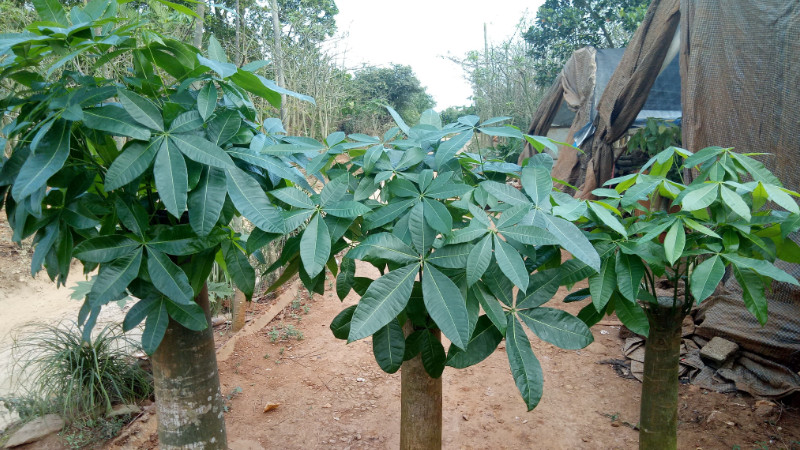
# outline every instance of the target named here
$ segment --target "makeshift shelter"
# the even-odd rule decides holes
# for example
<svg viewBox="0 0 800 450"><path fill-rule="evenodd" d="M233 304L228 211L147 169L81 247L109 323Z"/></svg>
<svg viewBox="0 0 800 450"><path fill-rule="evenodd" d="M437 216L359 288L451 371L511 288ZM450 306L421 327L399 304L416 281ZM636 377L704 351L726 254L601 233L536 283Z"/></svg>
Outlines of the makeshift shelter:
<svg viewBox="0 0 800 450"><path fill-rule="evenodd" d="M653 0L640 27L636 31L594 108L595 114L579 108L570 133L573 141L580 130L579 119L591 120L594 132L579 144L584 153L580 159L576 152L562 151L553 172L554 176L580 186L579 197L590 198L593 190L612 177L616 157L612 146L638 118L666 61L672 62L668 55L678 49L681 84L682 145L692 152L713 145L734 147L743 152L765 152L772 155L760 159L791 189L800 191L800 171L795 170L795 161L800 155L800 2L780 0L738 0L734 8L725 0ZM695 314L692 332L701 338L722 335L739 344L742 352L730 368L713 370L692 365L691 370L706 387L725 390L724 379L737 388L760 396L777 397L800 391L800 289L786 283L775 283L768 296L771 310L767 328L761 328L741 302L741 288L730 278ZM560 102L571 86L566 65L535 114L529 133L545 135ZM800 265L786 264L781 268L800 278ZM599 85L596 72L592 81L587 74L579 81L585 85ZM776 363L758 361L760 354ZM575 52L574 61L588 57ZM695 361L691 350L685 360ZM590 95L588 91L577 89L581 94Z"/></svg>

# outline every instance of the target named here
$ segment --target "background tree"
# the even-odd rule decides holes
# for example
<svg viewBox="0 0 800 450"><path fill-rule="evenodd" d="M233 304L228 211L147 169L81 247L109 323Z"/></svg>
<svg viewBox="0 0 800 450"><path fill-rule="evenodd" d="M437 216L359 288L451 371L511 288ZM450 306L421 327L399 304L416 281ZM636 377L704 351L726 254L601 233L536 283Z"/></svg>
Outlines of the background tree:
<svg viewBox="0 0 800 450"><path fill-rule="evenodd" d="M643 18L650 0L546 0L537 12L536 21L522 36L530 46L530 56L533 57L537 84L543 87L549 86L573 52L582 47L590 45L599 48L617 48L625 46Z"/></svg>

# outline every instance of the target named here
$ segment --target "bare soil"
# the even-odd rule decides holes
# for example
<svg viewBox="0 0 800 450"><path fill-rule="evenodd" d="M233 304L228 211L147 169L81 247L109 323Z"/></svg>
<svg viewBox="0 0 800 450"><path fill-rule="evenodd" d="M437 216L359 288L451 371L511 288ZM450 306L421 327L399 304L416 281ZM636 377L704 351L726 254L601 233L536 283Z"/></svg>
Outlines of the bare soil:
<svg viewBox="0 0 800 450"><path fill-rule="evenodd" d="M334 338L327 326L337 313L358 300L353 294L341 303L332 291L310 299L297 283L273 300L264 299L251 305L251 323L229 341L230 334L224 327L216 332L222 392L229 398L226 418L230 449L282 448L391 449L399 446L400 374L384 374L375 363L369 339L347 344ZM444 449L518 448L577 449L636 449L640 382L619 377L612 366L598 362L622 358L619 322L611 316L592 328L596 341L581 351L564 351L530 336L545 375L544 396L538 408L528 413L510 375L504 344L486 361L466 370L444 370ZM781 404L779 416L761 417L754 412L755 399L747 395L724 395L685 385L680 388L679 447L683 449L800 448L800 414L796 408ZM10 243L6 223L0 221L0 353L9 346L9 330L30 319L74 318L80 303L67 298L69 290L59 289L45 277L29 278L29 252ZM155 409L151 406L107 448L146 449L157 448ZM559 302L567 292L563 287L551 304L577 314L581 304ZM58 442L50 439L25 448L58 448ZM358 266L359 276L377 276L366 267ZM268 404L280 405L265 413ZM78 266L75 279L82 279Z"/></svg>

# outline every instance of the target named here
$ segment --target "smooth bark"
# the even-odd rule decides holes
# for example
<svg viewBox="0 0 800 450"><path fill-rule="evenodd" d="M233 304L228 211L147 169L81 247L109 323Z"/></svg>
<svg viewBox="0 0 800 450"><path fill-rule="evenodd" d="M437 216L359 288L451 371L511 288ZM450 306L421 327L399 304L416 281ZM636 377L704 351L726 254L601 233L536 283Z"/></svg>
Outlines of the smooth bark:
<svg viewBox="0 0 800 450"><path fill-rule="evenodd" d="M246 312L248 307L248 303L244 293L238 289L235 289L234 297L232 303L232 331L237 332L243 328L246 322Z"/></svg>
<svg viewBox="0 0 800 450"><path fill-rule="evenodd" d="M401 417L400 450L428 450L441 449L442 441L442 381L441 377L435 379L430 377L424 369L420 354L404 362L401 368ZM408 320L403 328L407 336L413 331L413 326ZM436 337L440 339L440 333L437 329Z"/></svg>
<svg viewBox="0 0 800 450"><path fill-rule="evenodd" d="M159 449L227 449L227 444L223 408L223 398L220 392L218 371L210 315L207 286L205 285L195 300L205 310L208 327L202 331L193 331L185 328L171 319L164 337L158 348L151 358L153 369L158 420Z"/></svg>
<svg viewBox="0 0 800 450"><path fill-rule="evenodd" d="M678 397L679 380L678 380L682 322L685 315L680 304L672 306L673 297L659 297L659 305L651 304L646 308L650 330L646 342L643 380L640 410L639 437L639 448L643 450L668 450L677 448Z"/></svg>

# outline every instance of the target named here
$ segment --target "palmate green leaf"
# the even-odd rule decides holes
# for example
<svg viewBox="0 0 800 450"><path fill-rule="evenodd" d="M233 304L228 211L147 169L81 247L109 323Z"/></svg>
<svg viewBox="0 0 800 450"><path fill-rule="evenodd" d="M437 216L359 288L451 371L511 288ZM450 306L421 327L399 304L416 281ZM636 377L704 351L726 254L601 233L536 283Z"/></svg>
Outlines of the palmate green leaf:
<svg viewBox="0 0 800 450"><path fill-rule="evenodd" d="M291 206L307 209L314 209L316 206L306 193L294 187L289 187L270 191L270 194L279 200Z"/></svg>
<svg viewBox="0 0 800 450"><path fill-rule="evenodd" d="M362 260L366 257L385 259L402 264L406 264L419 260L419 255L409 246L404 242L395 236L389 233L379 233L370 235L359 244L348 252L347 258Z"/></svg>
<svg viewBox="0 0 800 450"><path fill-rule="evenodd" d="M111 105L101 106L102 107L83 109L83 123L86 127L97 130L109 132L115 135L129 137L145 141L149 140L151 136L150 131L146 128L139 125L123 108Z"/></svg>
<svg viewBox="0 0 800 450"><path fill-rule="evenodd" d="M445 163L450 160L463 148L470 142L473 136L473 131L469 129L453 136L441 143L436 151L435 156L436 167L440 167Z"/></svg>
<svg viewBox="0 0 800 450"><path fill-rule="evenodd" d="M70 148L70 123L63 120L57 120L50 128L40 143L36 152L28 157L21 166L11 189L11 194L16 201L21 201L45 186L49 178L61 169L69 156Z"/></svg>
<svg viewBox="0 0 800 450"><path fill-rule="evenodd" d="M426 221L431 228L440 233L446 234L451 232L453 225L452 217L446 207L438 201L427 198L423 198L423 213Z"/></svg>
<svg viewBox="0 0 800 450"><path fill-rule="evenodd" d="M197 235L202 236L208 235L212 230L219 219L227 193L227 189L225 172L219 169L212 167L204 167L197 185L188 197L189 221L192 228Z"/></svg>
<svg viewBox="0 0 800 450"><path fill-rule="evenodd" d="M718 189L718 183L707 183L698 188L691 187L687 189L688 193L683 198L681 202L684 210L693 211L706 208L717 199L719 190Z"/></svg>
<svg viewBox="0 0 800 450"><path fill-rule="evenodd" d="M517 387L529 411L536 407L541 399L543 384L543 376L540 364L532 349L522 326L513 315L509 314L507 318L507 329L505 334L506 342L506 349L510 367Z"/></svg>
<svg viewBox="0 0 800 450"><path fill-rule="evenodd" d="M171 143L181 151L187 157L197 162L222 169L228 169L235 166L229 155L220 148L207 140L197 136L189 134L176 134L169 137Z"/></svg>
<svg viewBox="0 0 800 450"><path fill-rule="evenodd" d="M589 208L597 217L601 222L623 236L627 238L627 233L625 228L619 220L606 208L596 202L590 201L587 204Z"/></svg>
<svg viewBox="0 0 800 450"><path fill-rule="evenodd" d="M210 118L216 108L218 93L216 88L213 82L209 82L199 90L197 100L197 108L203 120L206 121Z"/></svg>
<svg viewBox="0 0 800 450"><path fill-rule="evenodd" d="M740 217L747 221L751 221L751 215L749 207L740 196L726 186L721 185L720 190L722 201L726 205L735 213Z"/></svg>
<svg viewBox="0 0 800 450"><path fill-rule="evenodd" d="M289 180L298 185L310 191L313 189L302 174L295 168L288 165L279 159L273 156L257 154L251 150L238 147L231 147L226 151L230 156L262 168L267 170L267 172L284 179Z"/></svg>
<svg viewBox="0 0 800 450"><path fill-rule="evenodd" d="M327 225L321 218L320 214L316 214L303 232L300 243L300 256L304 267L309 276L314 277L323 270L330 255L331 247L331 240Z"/></svg>
<svg viewBox="0 0 800 450"><path fill-rule="evenodd" d="M408 217L408 230L411 237L412 244L419 254L426 254L432 247L436 237L436 233L433 228L429 226L425 219L424 206L420 201L411 210Z"/></svg>
<svg viewBox="0 0 800 450"><path fill-rule="evenodd" d="M685 246L686 241L685 232L682 221L676 220L667 232L664 241L664 248L667 261L672 265L682 256Z"/></svg>
<svg viewBox="0 0 800 450"><path fill-rule="evenodd" d="M340 270L336 277L336 293L340 300L344 300L350 292L353 286L354 282L356 266L355 260L348 257L342 259L340 266Z"/></svg>
<svg viewBox="0 0 800 450"><path fill-rule="evenodd" d="M637 301L632 301L615 294L614 301L614 308L618 317L627 328L637 334L647 337L649 333L649 323L646 314Z"/></svg>
<svg viewBox="0 0 800 450"><path fill-rule="evenodd" d="M335 217L348 218L352 219L363 215L371 211L370 208L358 202L352 201L337 201L329 204L323 208L326 213Z"/></svg>
<svg viewBox="0 0 800 450"><path fill-rule="evenodd" d="M284 234L286 226L277 208L271 205L263 189L258 182L245 172L237 167L226 170L227 188L231 200L241 214L257 227L267 232Z"/></svg>
<svg viewBox="0 0 800 450"><path fill-rule="evenodd" d="M742 297L746 307L757 319L762 326L766 323L768 316L768 302L764 295L764 284L762 280L755 271L745 268L739 266L734 264L733 269L734 276L742 288Z"/></svg>
<svg viewBox="0 0 800 450"><path fill-rule="evenodd" d="M523 309L536 308L551 300L558 290L561 284L560 268L554 268L541 271L539 271L530 276L528 290L524 293L520 292L517 296L516 309Z"/></svg>
<svg viewBox="0 0 800 450"><path fill-rule="evenodd" d="M373 229L388 223L399 217L416 203L419 201L416 199L405 199L407 200L393 201L369 213L364 216L364 222L363 226L367 230Z"/></svg>
<svg viewBox="0 0 800 450"><path fill-rule="evenodd" d="M769 199L776 203L788 211L795 214L800 214L800 209L797 203L784 189L775 185L760 183L769 196Z"/></svg>
<svg viewBox="0 0 800 450"><path fill-rule="evenodd" d="M251 300L254 291L255 281L255 271L246 255L232 241L222 241L222 247L223 257L227 268L227 272L237 287L246 297L247 301Z"/></svg>
<svg viewBox="0 0 800 450"><path fill-rule="evenodd" d="M187 133L195 131L202 127L203 123L203 119L198 111L192 110L182 113L172 120L169 129L169 133L173 134L180 133Z"/></svg>
<svg viewBox="0 0 800 450"><path fill-rule="evenodd" d="M161 307L161 298L144 298L134 304L125 316L122 326L124 332L126 333L137 326L155 309Z"/></svg>
<svg viewBox="0 0 800 450"><path fill-rule="evenodd" d="M54 22L58 24L66 26L69 24L63 6L56 0L34 0L32 3L41 20L45 21Z"/></svg>
<svg viewBox="0 0 800 450"><path fill-rule="evenodd" d="M751 269L760 275L768 277L778 281L795 285L800 285L796 278L775 266L775 265L768 261L749 258L730 253L724 253L720 255L742 270L747 269Z"/></svg>
<svg viewBox="0 0 800 450"><path fill-rule="evenodd" d="M141 175L149 167L161 145L164 138L160 137L147 143L144 143L136 141L127 146L117 158L113 162L106 173L104 189L107 192L117 189L128 184Z"/></svg>
<svg viewBox="0 0 800 450"><path fill-rule="evenodd" d="M546 224L545 228L555 237L561 247L568 251L576 258L595 270L599 270L601 265L600 258L593 246L578 228L572 223L563 219L546 214L542 214Z"/></svg>
<svg viewBox="0 0 800 450"><path fill-rule="evenodd" d="M468 258L473 247L472 244L465 244L447 245L435 250L427 259L428 262L441 268L458 269L462 269L467 266Z"/></svg>
<svg viewBox="0 0 800 450"><path fill-rule="evenodd" d="M490 264L492 257L492 235L487 234L473 247L468 256L466 268L467 278L467 283L471 286L481 278Z"/></svg>
<svg viewBox="0 0 800 450"><path fill-rule="evenodd" d="M182 154L170 140L164 139L155 160L154 173L155 182L160 197L167 211L178 219L186 209L187 204L188 178L186 163Z"/></svg>
<svg viewBox="0 0 800 450"><path fill-rule="evenodd" d="M140 268L142 257L142 248L116 259L109 263L101 264L98 275L87 298L93 307L103 305L114 299L126 289L130 282L136 278Z"/></svg>
<svg viewBox="0 0 800 450"><path fill-rule="evenodd" d="M41 268L46 256L50 251L54 244L59 234L59 225L58 221L53 221L48 225L40 229L37 233L34 242L35 249L31 261L31 276L34 278ZM2 208L2 199L5 193L0 191L0 208Z"/></svg>
<svg viewBox="0 0 800 450"><path fill-rule="evenodd" d="M745 155L732 152L728 154L740 165L744 168L746 172L752 176L754 180L760 182L777 186L781 186L780 180L773 174L760 162Z"/></svg>
<svg viewBox="0 0 800 450"><path fill-rule="evenodd" d="M514 302L513 293L514 284L502 272L497 264L492 264L487 270L482 279L491 294L508 307L512 307Z"/></svg>
<svg viewBox="0 0 800 450"><path fill-rule="evenodd" d="M451 345L448 355L446 365L459 369L465 368L479 363L485 359L493 353L503 338L503 334L496 328L488 316L485 315L478 318L474 331L469 341L465 350Z"/></svg>
<svg viewBox="0 0 800 450"><path fill-rule="evenodd" d="M559 242L554 235L545 229L530 225L516 225L511 227L503 227L498 230L504 237L523 244L539 246L542 245L551 245L558 244Z"/></svg>
<svg viewBox="0 0 800 450"><path fill-rule="evenodd" d="M584 322L588 327L591 327L598 323L602 319L605 314L606 308L604 307L601 311L597 311L592 303L588 303L584 308L583 307L577 316L577 318Z"/></svg>
<svg viewBox="0 0 800 450"><path fill-rule="evenodd" d="M235 136L241 127L242 121L238 111L227 109L217 113L213 119L208 124L207 135L211 143L216 146L222 146Z"/></svg>
<svg viewBox="0 0 800 450"><path fill-rule="evenodd" d="M152 355L156 351L166 332L169 321L169 314L167 310L165 300L158 300L159 305L153 308L149 313L145 322L145 327L142 336L142 348L148 355Z"/></svg>
<svg viewBox="0 0 800 450"><path fill-rule="evenodd" d="M469 339L469 320L466 305L460 290L450 279L431 265L424 265L422 281L423 298L426 309L431 317L445 336L456 346L464 349Z"/></svg>
<svg viewBox="0 0 800 450"><path fill-rule="evenodd" d="M171 261L168 256L152 248L148 248L147 259L147 268L153 285L173 302L180 304L189 304L193 303L194 294L190 284L188 278L181 268Z"/></svg>
<svg viewBox="0 0 800 450"><path fill-rule="evenodd" d="M617 279L615 271L615 256L613 253L603 260L599 272L590 276L588 280L589 284L590 293L592 297L592 302L596 310L600 311L604 309L617 285Z"/></svg>
<svg viewBox="0 0 800 450"><path fill-rule="evenodd" d="M616 257L616 262L615 269L617 280L617 288L624 297L631 301L635 301L638 296L641 282L644 276L645 268L639 256L629 255L623 252L619 252Z"/></svg>
<svg viewBox="0 0 800 450"><path fill-rule="evenodd" d="M521 257L514 247L504 241L499 236L494 235L493 241L494 245L494 256L500 269L506 276L510 280L523 291L526 291L528 287L528 279L529 275L527 270Z"/></svg>
<svg viewBox="0 0 800 450"><path fill-rule="evenodd" d="M221 62L206 58L199 54L197 54L197 58L200 64L210 69L218 74L220 78L226 78L231 76L237 73L237 69L236 65L229 63ZM232 81L236 82L235 80Z"/></svg>
<svg viewBox="0 0 800 450"><path fill-rule="evenodd" d="M395 373L401 366L403 362L405 349L405 337L402 329L397 319L393 319L385 326L376 332L372 338L373 350L373 354L376 360L383 371L387 373Z"/></svg>
<svg viewBox="0 0 800 450"><path fill-rule="evenodd" d="M692 295L698 304L712 294L723 278L725 271L725 265L722 260L718 255L714 255L694 268L690 277L690 287Z"/></svg>
<svg viewBox="0 0 800 450"><path fill-rule="evenodd" d="M492 322L502 335L504 335L506 331L506 320L505 313L499 301L486 291L479 282L468 289L468 296L474 296L478 301L481 307Z"/></svg>
<svg viewBox="0 0 800 450"><path fill-rule="evenodd" d="M341 311L331 322L330 328L335 338L343 340L347 340L350 332L350 328L352 317L358 305L353 305Z"/></svg>
<svg viewBox="0 0 800 450"><path fill-rule="evenodd" d="M73 252L73 256L82 261L94 263L105 263L124 256L131 253L142 244L122 235L107 235L89 239L76 246Z"/></svg>
<svg viewBox="0 0 800 450"><path fill-rule="evenodd" d="M186 328L195 331L202 331L208 327L208 323L203 309L196 303L186 304L181 304L170 301L165 302L167 311L171 318L172 318Z"/></svg>
<svg viewBox="0 0 800 450"><path fill-rule="evenodd" d="M521 205L528 204L531 202L520 191L506 184L493 181L485 181L479 184L487 192L498 200L511 205Z"/></svg>
<svg viewBox="0 0 800 450"><path fill-rule="evenodd" d="M414 282L419 270L419 265L414 263L389 272L371 283L361 299L353 315L350 332L348 336L348 341L354 341L371 335L383 327L398 315L405 307L411 294Z"/></svg>
<svg viewBox="0 0 800 450"><path fill-rule="evenodd" d="M443 346L437 336L433 335L430 330L426 329L421 331L419 335L419 341L417 345L420 349L421 358L423 367L430 377L436 379L442 375L446 361L446 354Z"/></svg>
<svg viewBox="0 0 800 450"><path fill-rule="evenodd" d="M518 317L541 339L552 344L564 349L581 349L593 342L593 335L585 323L565 311L553 308L539 307L531 309L522 310L517 312Z"/></svg>
<svg viewBox="0 0 800 450"><path fill-rule="evenodd" d="M152 130L164 131L164 126L162 116L157 106L148 99L125 89L118 89L117 94L123 107L133 120L142 125Z"/></svg>
<svg viewBox="0 0 800 450"><path fill-rule="evenodd" d="M533 199L533 203L537 205L543 204L549 199L553 186L550 172L545 167L537 166L527 166L522 169L521 178L521 183L526 193Z"/></svg>

